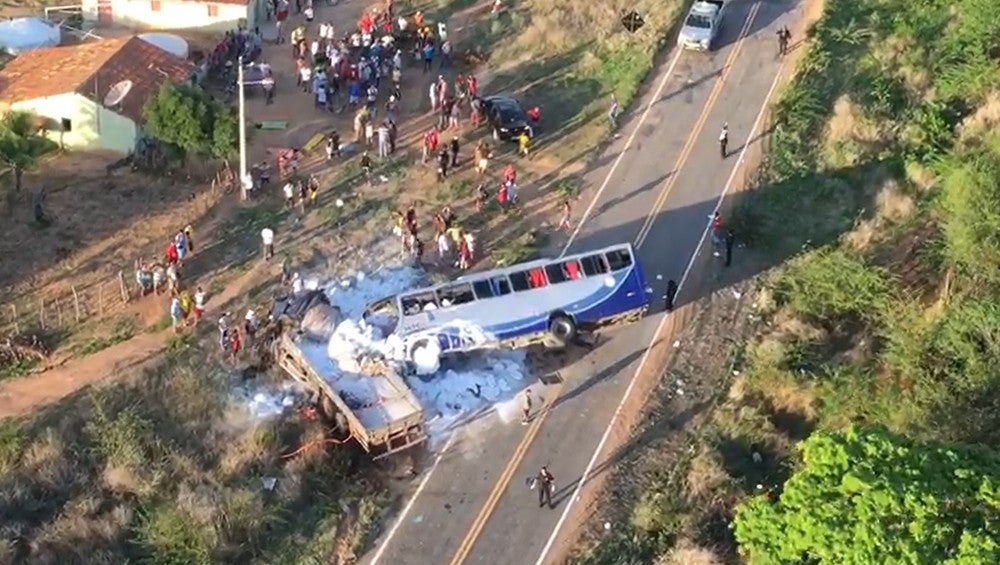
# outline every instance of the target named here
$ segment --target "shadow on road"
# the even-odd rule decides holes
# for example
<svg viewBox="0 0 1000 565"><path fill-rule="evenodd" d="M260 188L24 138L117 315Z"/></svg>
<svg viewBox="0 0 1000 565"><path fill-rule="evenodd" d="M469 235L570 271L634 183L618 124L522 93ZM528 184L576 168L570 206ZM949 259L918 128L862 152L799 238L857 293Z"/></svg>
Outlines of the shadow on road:
<svg viewBox="0 0 1000 565"><path fill-rule="evenodd" d="M729 12L725 15L724 27L714 49L719 50L735 43L740 39L740 33L753 6L759 3L760 5L755 18L744 35L747 38L752 38L765 29L795 7L795 0L772 1L752 0L731 0L725 8ZM777 52L777 37L774 36L774 48Z"/></svg>

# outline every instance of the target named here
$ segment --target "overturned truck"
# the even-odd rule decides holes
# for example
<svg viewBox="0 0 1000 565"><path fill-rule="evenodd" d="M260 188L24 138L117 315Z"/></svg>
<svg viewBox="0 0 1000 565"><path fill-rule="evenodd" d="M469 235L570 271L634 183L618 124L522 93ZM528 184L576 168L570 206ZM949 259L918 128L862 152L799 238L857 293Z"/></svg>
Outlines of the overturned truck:
<svg viewBox="0 0 1000 565"><path fill-rule="evenodd" d="M394 364L378 359L362 359L362 375L339 372L326 355L325 344L341 319L340 311L331 305L323 291L311 290L281 297L276 300L270 315L270 362L312 391L323 413L343 432L350 435L376 459L404 450L424 442L427 438L424 410Z"/></svg>

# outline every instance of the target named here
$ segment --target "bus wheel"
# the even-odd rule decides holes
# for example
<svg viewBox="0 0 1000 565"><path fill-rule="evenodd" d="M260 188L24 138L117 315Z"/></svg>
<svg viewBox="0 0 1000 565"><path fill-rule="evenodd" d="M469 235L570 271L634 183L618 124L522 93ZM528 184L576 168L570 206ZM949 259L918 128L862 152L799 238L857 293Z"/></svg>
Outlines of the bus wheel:
<svg viewBox="0 0 1000 565"><path fill-rule="evenodd" d="M574 322L570 317L563 315L557 315L552 318L549 324L549 333L551 337L558 345L563 346L568 345L576 336L577 332L577 328Z"/></svg>

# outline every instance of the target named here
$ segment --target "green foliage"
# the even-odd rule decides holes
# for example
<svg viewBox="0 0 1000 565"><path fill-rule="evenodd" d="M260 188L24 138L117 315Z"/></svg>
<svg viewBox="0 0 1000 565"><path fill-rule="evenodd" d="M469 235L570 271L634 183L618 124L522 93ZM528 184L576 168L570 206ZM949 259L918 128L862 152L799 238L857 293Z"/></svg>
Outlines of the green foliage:
<svg viewBox="0 0 1000 565"><path fill-rule="evenodd" d="M782 273L775 293L778 300L788 304L797 314L814 319L826 319L848 316L866 320L876 320L882 313L890 292L890 279L888 273L882 269L868 265L860 258L840 249L825 249L805 254L793 260Z"/></svg>
<svg viewBox="0 0 1000 565"><path fill-rule="evenodd" d="M186 153L205 155L224 159L234 156L238 148L238 117L233 109L214 101L203 89L186 84L178 85L164 84L156 94L148 100L143 110L146 129L154 138L174 146Z"/></svg>
<svg viewBox="0 0 1000 565"><path fill-rule="evenodd" d="M11 111L0 117L0 162L14 170L15 180L15 190L20 191L22 174L34 167L39 157L55 148L57 144L39 135L38 118L31 113L20 111Z"/></svg>
<svg viewBox="0 0 1000 565"><path fill-rule="evenodd" d="M830 563L1000 563L1000 537L995 523L1000 512L1000 457L974 448L908 440L877 429L850 429L841 433L813 435L802 444L803 467L790 478L776 500L767 495L755 497L738 507L733 528L742 553L752 563L790 563L799 562Z"/></svg>
<svg viewBox="0 0 1000 565"><path fill-rule="evenodd" d="M965 276L995 288L1000 287L1000 154L984 148L974 150L966 155L957 155L945 160L941 167L940 188L937 206L941 214L945 259Z"/></svg>
<svg viewBox="0 0 1000 565"><path fill-rule="evenodd" d="M0 420L0 474L5 474L19 462L25 446L25 438L22 427L19 422L10 419Z"/></svg>
<svg viewBox="0 0 1000 565"><path fill-rule="evenodd" d="M490 254L498 266L507 266L531 260L537 258L539 250L543 243L539 241L540 236L532 230L517 237L510 239L504 243L497 246Z"/></svg>
<svg viewBox="0 0 1000 565"><path fill-rule="evenodd" d="M185 512L161 504L149 510L142 516L135 538L148 555L146 561L152 565L207 565L215 562L212 556L213 541L211 528L207 528Z"/></svg>

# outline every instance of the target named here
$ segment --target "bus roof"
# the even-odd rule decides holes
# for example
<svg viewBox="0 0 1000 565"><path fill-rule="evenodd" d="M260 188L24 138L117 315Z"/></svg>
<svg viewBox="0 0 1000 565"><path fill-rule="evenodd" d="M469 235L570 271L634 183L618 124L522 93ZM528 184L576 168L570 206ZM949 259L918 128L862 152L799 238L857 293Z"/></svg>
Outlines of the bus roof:
<svg viewBox="0 0 1000 565"><path fill-rule="evenodd" d="M558 258L541 258L504 267L500 267L489 270L467 274L447 282L399 293L397 296L403 296L415 293L422 293L450 286L456 283L473 282L490 278L494 276L533 268L545 265L555 261L566 260L623 249L627 249L632 253L632 247L630 243L625 243L563 256Z"/></svg>

